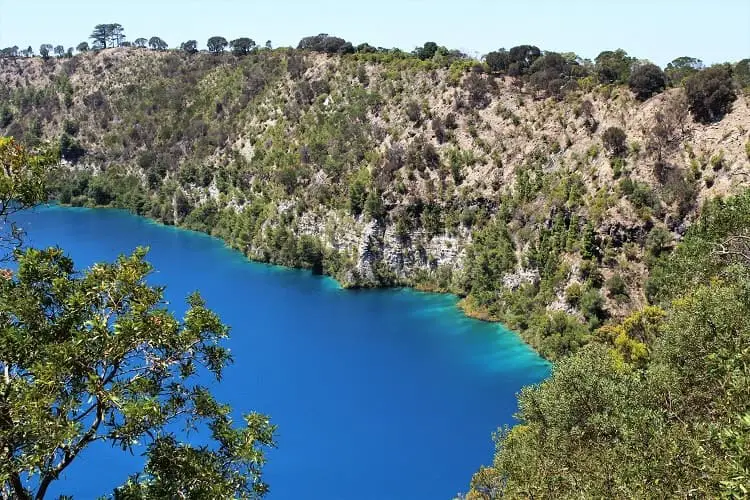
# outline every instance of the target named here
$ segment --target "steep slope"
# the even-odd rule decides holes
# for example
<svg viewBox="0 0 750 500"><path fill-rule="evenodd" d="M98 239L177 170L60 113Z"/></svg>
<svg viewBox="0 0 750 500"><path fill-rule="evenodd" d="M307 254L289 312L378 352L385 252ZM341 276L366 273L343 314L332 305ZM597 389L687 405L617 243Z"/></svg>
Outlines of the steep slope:
<svg viewBox="0 0 750 500"><path fill-rule="evenodd" d="M119 48L59 60L17 59L0 62L0 106L6 110L0 132L34 144L42 140L60 141L69 170L59 181L58 196L63 203L121 206L155 219L215 234L254 259L307 268L332 275L347 286L407 285L459 293L469 314L506 322L544 355L553 359L577 350L600 324L619 319L647 303L643 285L652 262L681 238L705 199L741 191L748 183L749 101L741 95L721 122L702 126L689 117L683 89L671 89L640 104L626 87L593 84L587 77L561 100L548 99L516 78L488 76L471 60L445 67L429 61L378 54L331 56L292 50L266 50L244 57ZM622 145L602 138L612 126L626 133Z"/></svg>

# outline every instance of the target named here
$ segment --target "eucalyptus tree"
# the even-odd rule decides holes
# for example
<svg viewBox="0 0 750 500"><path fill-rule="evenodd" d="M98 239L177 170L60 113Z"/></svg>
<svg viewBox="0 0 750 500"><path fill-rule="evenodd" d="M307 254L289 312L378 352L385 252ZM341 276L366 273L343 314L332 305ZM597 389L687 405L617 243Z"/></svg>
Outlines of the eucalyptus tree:
<svg viewBox="0 0 750 500"><path fill-rule="evenodd" d="M180 49L189 54L193 54L198 52L197 44L197 40L189 40L187 41L182 43Z"/></svg>
<svg viewBox="0 0 750 500"><path fill-rule="evenodd" d="M224 51L228 45L227 41L224 37L218 36L214 36L209 38L207 42L207 47L209 52L216 54L220 53Z"/></svg>
<svg viewBox="0 0 750 500"><path fill-rule="evenodd" d="M39 49L40 55L43 59L48 59L50 54L50 51L53 50L53 46L50 44L42 44Z"/></svg>
<svg viewBox="0 0 750 500"><path fill-rule="evenodd" d="M251 39L246 37L242 37L231 41L230 44L232 51L234 55L241 56L249 54L256 46L255 41Z"/></svg>
<svg viewBox="0 0 750 500"><path fill-rule="evenodd" d="M168 44L163 40L160 37L154 36L149 39L148 44L151 49L161 51L168 49Z"/></svg>

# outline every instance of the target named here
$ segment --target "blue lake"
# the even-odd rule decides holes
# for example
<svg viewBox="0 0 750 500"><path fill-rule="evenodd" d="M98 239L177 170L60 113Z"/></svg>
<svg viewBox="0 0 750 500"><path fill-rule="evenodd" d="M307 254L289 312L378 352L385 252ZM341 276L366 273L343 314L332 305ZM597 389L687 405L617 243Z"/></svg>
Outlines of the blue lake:
<svg viewBox="0 0 750 500"><path fill-rule="evenodd" d="M65 249L80 269L131 251L138 246L150 246L149 261L156 267L150 282L165 285L170 307L181 316L185 297L196 289L233 330L227 343L235 359L220 384L213 386L220 400L230 403L237 412L257 411L268 414L278 427L278 448L269 451L263 477L271 486L270 500L327 499L448 499L467 488L472 475L481 465L491 463L493 451L491 433L504 424L512 424L517 405L515 395L525 385L540 381L549 374L549 365L504 327L469 319L459 311L454 296L420 293L408 290L342 291L333 280L298 271L252 263L214 238L149 222L122 211L45 207L21 215L18 220L27 233L27 244L39 247L57 245ZM103 446L86 451L66 470L49 495L64 493L88 500L109 492L139 469L142 458Z"/></svg>

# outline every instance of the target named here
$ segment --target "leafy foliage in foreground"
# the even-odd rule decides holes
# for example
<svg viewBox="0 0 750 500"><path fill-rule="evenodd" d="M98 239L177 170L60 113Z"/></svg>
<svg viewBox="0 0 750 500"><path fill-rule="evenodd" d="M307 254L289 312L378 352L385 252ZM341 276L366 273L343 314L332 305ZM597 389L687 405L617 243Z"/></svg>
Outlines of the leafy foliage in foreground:
<svg viewBox="0 0 750 500"><path fill-rule="evenodd" d="M9 250L19 245L21 241L21 233L10 217L19 211L30 208L46 198L47 194L45 181L52 167L57 159L55 155L48 151L42 154L31 154L12 138L0 137L0 247L9 255Z"/></svg>
<svg viewBox="0 0 750 500"><path fill-rule="evenodd" d="M273 445L274 428L263 415L247 414L243 427L234 426L229 407L216 402L209 391L198 383L198 376L206 370L219 379L231 357L220 344L229 331L196 293L188 298L189 308L181 322L164 308L163 291L144 282L150 271L143 248L113 264L97 264L80 275L75 272L73 263L60 249L30 250L18 254L18 272L5 271L0 282L0 361L5 375L0 387L0 439L6 454L0 465L0 481L4 492L22 500L33 496L21 478L33 477L34 497L42 499L51 482L89 445L100 440L125 450L148 443L146 470L118 490L116 498L201 498L256 497L268 489L261 479L263 448ZM211 446L181 444L171 432L178 423L194 429L208 427L212 440Z"/></svg>
<svg viewBox="0 0 750 500"><path fill-rule="evenodd" d="M655 289L667 308L649 307L625 320L621 326L600 328L598 341L556 364L552 377L538 386L528 387L520 395L519 425L501 430L496 437L497 449L493 465L476 473L468 498L631 498L704 497L745 498L750 491L750 337L750 255L747 246L731 247L731 241L743 241L750 229L750 193L726 202L714 201L671 259L662 260Z"/></svg>
<svg viewBox="0 0 750 500"><path fill-rule="evenodd" d="M263 414L245 414L243 427L234 425L230 407L220 404L197 380L211 373L218 380L231 357L220 344L229 331L196 293L188 297L188 309L182 322L166 309L162 289L145 283L152 267L144 260L146 249L138 249L132 256L119 258L114 264L97 264L83 273L76 272L72 261L58 247L44 250L29 249L12 253L17 269L0 271L0 498L43 499L49 487L85 448L96 442L106 442L125 451L147 445L145 472L133 476L113 494L120 499L175 498L257 498L269 490L261 477L265 448L273 445L274 427ZM0 196L3 221L9 214L45 201L47 169L55 158L31 153L7 139L0 139ZM185 430L200 430L212 438L207 445L183 444L173 432L181 424Z"/></svg>

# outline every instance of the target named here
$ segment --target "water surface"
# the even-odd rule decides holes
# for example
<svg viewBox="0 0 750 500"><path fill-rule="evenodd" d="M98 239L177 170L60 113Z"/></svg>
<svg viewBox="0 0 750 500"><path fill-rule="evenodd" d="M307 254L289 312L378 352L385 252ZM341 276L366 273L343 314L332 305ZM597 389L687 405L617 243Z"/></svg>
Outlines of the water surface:
<svg viewBox="0 0 750 500"><path fill-rule="evenodd" d="M235 358L215 392L239 412L254 410L269 414L278 427L278 449L270 450L263 478L271 485L270 500L325 499L442 499L466 490L472 473L492 459L491 433L504 424L512 424L516 405L515 394L526 384L538 382L549 373L549 366L503 326L468 319L456 307L456 297L403 290L342 291L333 280L304 272L249 262L243 255L225 247L219 240L197 233L159 225L121 211L44 207L20 216L29 244L39 247L59 244L82 268L102 260L111 260L140 246L150 246L148 258L156 270L149 281L167 286L166 295L174 312L183 314L185 296L198 289L209 304L233 330L227 344ZM66 471L51 493L67 493L86 500L108 492L138 469L142 459L101 446L83 453Z"/></svg>

